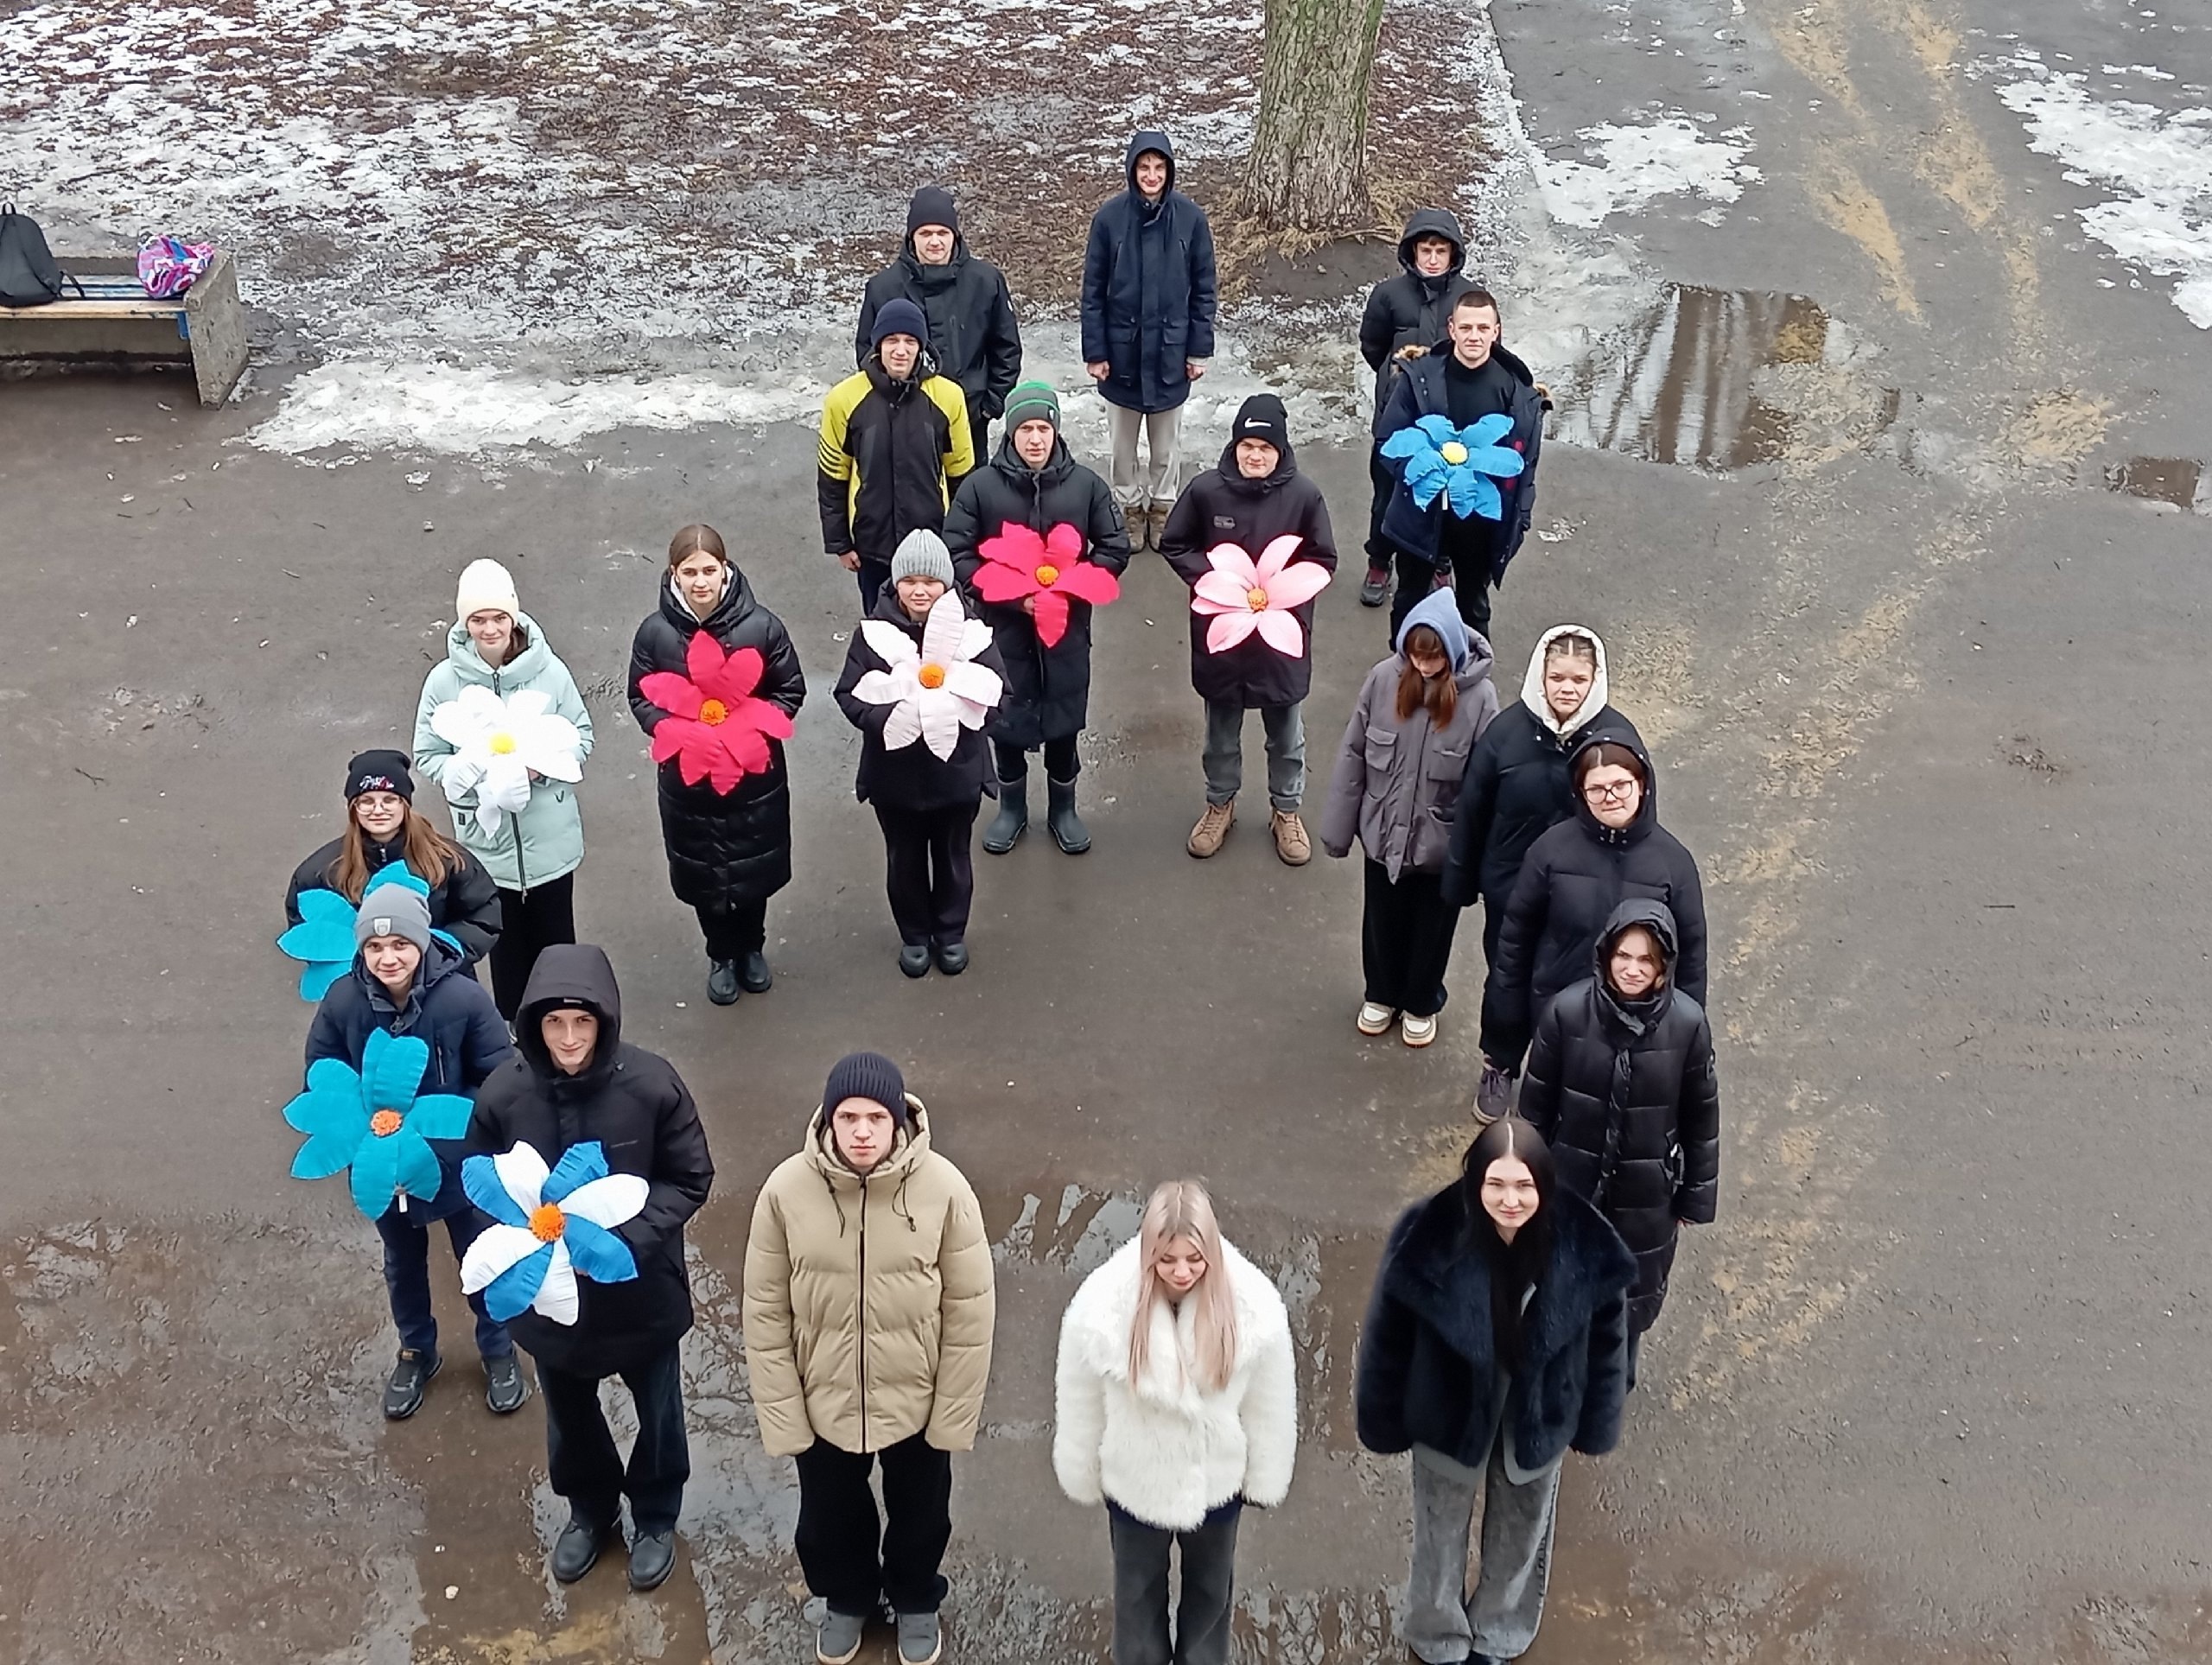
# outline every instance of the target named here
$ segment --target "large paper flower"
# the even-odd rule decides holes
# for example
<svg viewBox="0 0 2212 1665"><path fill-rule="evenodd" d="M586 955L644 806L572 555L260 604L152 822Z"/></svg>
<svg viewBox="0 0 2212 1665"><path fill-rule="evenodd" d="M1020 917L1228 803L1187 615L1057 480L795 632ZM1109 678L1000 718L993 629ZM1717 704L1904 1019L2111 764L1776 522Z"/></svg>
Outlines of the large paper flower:
<svg viewBox="0 0 2212 1665"><path fill-rule="evenodd" d="M335 982L349 969L356 952L354 927L359 908L339 893L327 888L302 891L296 899L302 921L276 938L280 950L305 963L298 982L302 999L318 1002ZM402 861L391 862L369 876L368 889L392 884L404 886L428 898L430 887ZM460 951L458 941L441 930L433 933Z"/></svg>
<svg viewBox="0 0 2212 1665"><path fill-rule="evenodd" d="M1119 598L1119 584L1114 574L1083 559L1084 535L1070 523L1057 523L1043 538L1028 526L1007 521L997 537L982 540L976 548L986 562L976 573L976 587L982 600L994 603L1016 602L1033 594L1036 599L1033 617L1039 642L1046 648L1055 647L1065 634L1071 599L1103 606Z"/></svg>
<svg viewBox="0 0 2212 1665"><path fill-rule="evenodd" d="M552 1170L526 1141L498 1156L471 1155L462 1165L463 1185L472 1202L496 1222L478 1236L462 1258L462 1288L467 1293L484 1293L487 1313L503 1324L531 1309L557 1324L573 1325L578 1314L577 1274L602 1284L629 1281L639 1275L632 1251L612 1229L638 1216L648 1197L648 1182L639 1175L609 1173L601 1144L596 1140L572 1146Z"/></svg>
<svg viewBox="0 0 2212 1665"><path fill-rule="evenodd" d="M695 632L686 651L687 675L658 670L642 677L639 688L646 699L667 714L652 732L651 753L657 764L677 759L683 783L694 785L707 778L717 793L729 794L746 775L764 772L771 765L770 740L790 739L795 731L792 718L779 706L753 694L766 670L760 651L747 646L728 654L708 631Z"/></svg>
<svg viewBox="0 0 2212 1665"><path fill-rule="evenodd" d="M309 1136L295 1157L290 1172L303 1180L325 1178L350 1167L353 1198L365 1216L380 1218L401 1192L426 1202L435 1199L442 1183L441 1166L427 1140L459 1138L466 1134L472 1110L470 1099L454 1094L416 1095L429 1060L429 1047L419 1036L398 1036L378 1028L367 1037L359 1072L333 1057L316 1060L307 1071L307 1090L287 1104L283 1114L289 1125Z"/></svg>
<svg viewBox="0 0 2212 1665"><path fill-rule="evenodd" d="M999 673L972 661L993 642L988 626L967 618L957 593L949 589L933 604L925 623L920 648L899 626L883 620L866 620L860 626L867 644L889 668L864 673L854 685L854 696L871 704L892 706L882 735L887 749L899 749L921 738L938 758L950 759L963 727L979 730L1002 696L1003 683Z"/></svg>
<svg viewBox="0 0 2212 1665"><path fill-rule="evenodd" d="M454 699L434 707L429 721L434 732L456 749L443 772L442 785L448 801L458 806L474 791L476 823L487 834L497 834L505 813L518 813L529 804L532 773L570 783L582 778L582 736L573 721L553 712L551 697L539 690L521 690L503 698L481 684L469 684Z"/></svg>
<svg viewBox="0 0 2212 1665"><path fill-rule="evenodd" d="M1207 552L1212 570L1200 576L1195 587L1192 613L1211 618L1205 638L1208 652L1218 654L1237 646L1256 631L1265 644L1289 658L1300 658L1306 650L1302 626L1291 610L1313 600L1330 582L1331 572L1317 562L1292 562L1303 540L1294 534L1271 540L1255 563L1243 548L1224 542Z"/></svg>
<svg viewBox="0 0 2212 1665"><path fill-rule="evenodd" d="M1501 518L1502 496L1493 479L1517 477L1526 465L1521 453L1495 443L1510 431L1513 418L1501 412L1484 416L1461 430L1443 416L1423 416L1385 441L1380 449L1383 458L1406 461L1402 477L1416 507L1426 511L1441 493L1451 512L1463 519L1477 515L1493 520Z"/></svg>

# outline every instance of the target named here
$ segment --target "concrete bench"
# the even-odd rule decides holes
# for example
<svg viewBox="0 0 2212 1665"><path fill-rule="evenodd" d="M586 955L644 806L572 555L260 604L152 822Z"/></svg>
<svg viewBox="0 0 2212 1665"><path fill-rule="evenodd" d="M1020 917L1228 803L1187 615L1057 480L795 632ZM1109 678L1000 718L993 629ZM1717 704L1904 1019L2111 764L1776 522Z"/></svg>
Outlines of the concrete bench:
<svg viewBox="0 0 2212 1665"><path fill-rule="evenodd" d="M233 263L227 251L219 251L208 270L181 296L160 300L147 296L137 277L135 257L60 257L64 270L86 292L80 299L73 284L54 302L30 308L0 307L0 365L113 365L120 367L162 365L190 368L203 406L221 406L246 367L249 351Z"/></svg>

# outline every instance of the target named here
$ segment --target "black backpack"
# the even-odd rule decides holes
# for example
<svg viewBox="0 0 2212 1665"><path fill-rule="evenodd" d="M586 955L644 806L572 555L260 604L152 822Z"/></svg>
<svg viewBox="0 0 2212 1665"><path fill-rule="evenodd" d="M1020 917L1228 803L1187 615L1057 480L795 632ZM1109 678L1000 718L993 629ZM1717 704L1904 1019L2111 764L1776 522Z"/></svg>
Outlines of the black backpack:
<svg viewBox="0 0 2212 1665"><path fill-rule="evenodd" d="M60 298L67 280L55 260L38 225L9 204L0 205L0 306L22 308L46 304Z"/></svg>

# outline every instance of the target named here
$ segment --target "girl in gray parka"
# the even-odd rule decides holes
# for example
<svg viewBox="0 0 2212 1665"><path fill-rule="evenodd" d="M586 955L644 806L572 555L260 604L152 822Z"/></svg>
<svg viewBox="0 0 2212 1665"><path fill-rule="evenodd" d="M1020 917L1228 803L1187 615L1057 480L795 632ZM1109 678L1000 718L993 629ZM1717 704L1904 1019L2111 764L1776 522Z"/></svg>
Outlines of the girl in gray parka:
<svg viewBox="0 0 2212 1665"><path fill-rule="evenodd" d="M455 836L490 872L498 887L503 921L500 937L489 956L494 997L501 1015L513 1021L537 954L546 945L574 943L573 875L584 856L584 839L575 784L533 775L528 802L518 814L507 815L496 833L479 826L472 792L452 803ZM480 558L465 568L457 588L455 620L448 632L448 657L428 672L419 700L413 745L415 769L442 785L456 748L433 728L433 713L474 683L504 698L525 690L538 690L550 702L550 712L575 724L580 741L578 760L588 758L594 740L592 721L569 668L551 649L537 622L521 610L512 575L496 561Z"/></svg>
<svg viewBox="0 0 2212 1665"><path fill-rule="evenodd" d="M1381 1036L1396 1021L1405 1045L1423 1047L1433 1041L1459 910L1444 900L1440 887L1458 795L1474 743L1498 711L1490 644L1465 626L1449 591L1436 590L1408 611L1397 636L1397 650L1368 673L1344 733L1319 831L1322 846L1331 857L1346 857L1356 836L1366 855L1363 934L1365 995L1356 1021L1362 1034Z"/></svg>

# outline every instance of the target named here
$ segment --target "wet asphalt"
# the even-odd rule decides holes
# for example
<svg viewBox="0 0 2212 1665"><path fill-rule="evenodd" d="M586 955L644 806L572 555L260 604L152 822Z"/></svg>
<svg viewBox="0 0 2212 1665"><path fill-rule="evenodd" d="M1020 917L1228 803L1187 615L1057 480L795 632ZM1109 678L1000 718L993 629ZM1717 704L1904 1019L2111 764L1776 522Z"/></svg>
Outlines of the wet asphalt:
<svg viewBox="0 0 2212 1665"><path fill-rule="evenodd" d="M1287 1505L1246 1527L1240 1656L1298 1662L1395 1659L1390 1590L1404 1572L1405 1473L1352 1438L1350 1364L1374 1257L1398 1207L1448 1178L1468 1130L1480 956L1470 920L1439 1043L1424 1054L1357 1037L1358 881L1349 863L1282 867L1252 812L1210 863L1181 852L1201 797L1181 596L1148 556L1102 620L1084 792L1096 848L1071 861L1038 836L979 867L973 969L959 980L899 976L873 821L849 795L855 742L827 698L851 623L849 581L819 556L804 430L622 435L499 466L379 455L327 467L232 443L272 402L206 415L150 380L0 385L0 709L10 821L0 1217L0 1661L785 1661L807 1657L789 1467L760 1453L747 1406L736 1294L753 1192L796 1141L830 1062L858 1045L892 1052L982 1199L1001 1275L1001 1327L982 1441L957 1467L947 1657L983 1664L1103 1656L1104 1523L1059 1498L1047 1460L1058 1311L1160 1178L1206 1175L1232 1236L1283 1285L1302 1356L1300 1471ZM1720 1223L1691 1236L1618 1453L1569 1465L1550 1611L1532 1662L2193 1661L2212 1655L2202 1185L2204 753L2192 721L2206 595L2204 518L2106 488L2107 471L2212 448L2208 348L2159 290L2097 288L2116 264L2044 226L2082 198L1963 69L2001 29L2090 60L2137 16L2115 7L1668 3L1631 20L1567 0L1525 0L1498 23L1538 143L1649 104L1707 109L1742 86L1765 178L1715 226L1662 205L1634 222L1648 268L1680 286L1562 377L1562 423L1608 421L1611 446L1548 453L1537 529L1497 612L1504 692L1545 625L1576 618L1606 634L1620 702L1655 746L1663 813L1707 872L1727 1127ZM702 1102L720 1174L690 1236L701 1325L685 1346L695 1467L677 1577L654 1597L628 1596L616 1558L568 1591L543 1570L562 1512L543 1483L541 1408L490 1417L456 1290L440 1284L449 1363L413 1422L385 1426L374 1401L391 1347L371 1233L339 1191L284 1178L304 1008L270 944L289 867L334 829L345 757L405 738L461 564L505 557L600 720L577 916L622 977L627 1036L674 1058ZM712 1008L693 923L666 892L645 756L618 686L670 531L710 520L795 635L814 688L792 748L798 879L770 912L773 992ZM1353 689L1383 644L1348 574L1321 599L1308 732L1314 808ZM1349 544L1364 513L1363 458L1307 450ZM2210 70L2201 31L2152 44L2184 76Z"/></svg>

